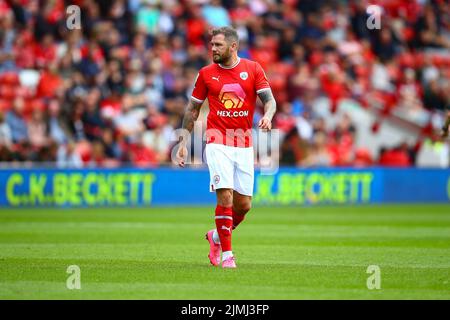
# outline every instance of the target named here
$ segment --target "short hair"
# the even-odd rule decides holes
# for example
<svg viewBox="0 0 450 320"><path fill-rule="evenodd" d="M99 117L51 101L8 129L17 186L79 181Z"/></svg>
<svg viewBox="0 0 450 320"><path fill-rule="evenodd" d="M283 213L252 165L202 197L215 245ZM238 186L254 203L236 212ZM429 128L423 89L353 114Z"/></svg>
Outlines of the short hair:
<svg viewBox="0 0 450 320"><path fill-rule="evenodd" d="M233 28L231 27L225 26L223 27L215 28L211 30L211 35L214 36L221 34L223 34L227 42L230 43L234 41L239 45L239 39L237 31Z"/></svg>

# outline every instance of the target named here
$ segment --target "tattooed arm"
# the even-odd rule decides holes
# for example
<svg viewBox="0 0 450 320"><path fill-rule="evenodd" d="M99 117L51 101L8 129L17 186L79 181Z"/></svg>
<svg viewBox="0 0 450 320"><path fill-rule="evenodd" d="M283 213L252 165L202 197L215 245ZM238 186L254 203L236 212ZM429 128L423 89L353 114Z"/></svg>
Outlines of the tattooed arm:
<svg viewBox="0 0 450 320"><path fill-rule="evenodd" d="M186 130L188 130L181 136L180 137L180 142L182 141L186 142L187 138L187 135L193 130L194 124L194 123L198 118L200 111L201 106L203 102L198 102L191 99L188 104L182 123L182 128Z"/></svg>
<svg viewBox="0 0 450 320"><path fill-rule="evenodd" d="M271 122L274 115L276 111L276 102L273 96L271 89L261 91L258 95L263 104L264 108L264 115L262 119L260 120L258 125L261 129L265 129L270 130L272 126Z"/></svg>
<svg viewBox="0 0 450 320"><path fill-rule="evenodd" d="M184 167L185 162L185 158L187 155L187 150L186 145L188 137L194 126L194 123L198 118L200 111L201 106L203 102L198 102L191 99L188 104L183 120L182 124L183 132L179 138L179 147L177 153L177 161L180 166Z"/></svg>

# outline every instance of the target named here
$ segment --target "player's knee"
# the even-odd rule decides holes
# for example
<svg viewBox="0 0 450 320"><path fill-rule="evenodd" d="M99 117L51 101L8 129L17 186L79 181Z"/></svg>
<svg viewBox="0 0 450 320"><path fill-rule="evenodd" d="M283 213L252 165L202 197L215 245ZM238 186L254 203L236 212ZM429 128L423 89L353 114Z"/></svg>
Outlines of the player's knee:
<svg viewBox="0 0 450 320"><path fill-rule="evenodd" d="M251 202L244 202L242 203L241 203L233 209L237 212L235 213L237 213L241 215L244 215L250 211L251 207Z"/></svg>
<svg viewBox="0 0 450 320"><path fill-rule="evenodd" d="M247 213L251 210L252 204L251 206L251 202L246 202L243 206L243 210L246 214Z"/></svg>
<svg viewBox="0 0 450 320"><path fill-rule="evenodd" d="M221 206L228 207L232 206L233 200L233 196L232 192L226 189L221 189L216 191L217 192L217 196L218 204Z"/></svg>

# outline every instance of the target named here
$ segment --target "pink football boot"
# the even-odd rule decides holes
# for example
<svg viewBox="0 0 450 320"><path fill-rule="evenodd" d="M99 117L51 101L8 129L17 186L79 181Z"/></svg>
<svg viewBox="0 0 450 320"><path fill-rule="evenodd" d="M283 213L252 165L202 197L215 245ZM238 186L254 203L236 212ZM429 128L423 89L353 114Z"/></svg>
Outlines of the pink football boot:
<svg viewBox="0 0 450 320"><path fill-rule="evenodd" d="M208 257L210 261L210 263L214 266L218 266L220 263L220 258L221 248L220 244L216 244L213 239L213 236L214 230L209 230L205 236L206 240L208 241L210 245L210 249Z"/></svg>
<svg viewBox="0 0 450 320"><path fill-rule="evenodd" d="M222 262L222 267L225 268L235 268L237 267L235 261L234 256L230 257L226 259Z"/></svg>

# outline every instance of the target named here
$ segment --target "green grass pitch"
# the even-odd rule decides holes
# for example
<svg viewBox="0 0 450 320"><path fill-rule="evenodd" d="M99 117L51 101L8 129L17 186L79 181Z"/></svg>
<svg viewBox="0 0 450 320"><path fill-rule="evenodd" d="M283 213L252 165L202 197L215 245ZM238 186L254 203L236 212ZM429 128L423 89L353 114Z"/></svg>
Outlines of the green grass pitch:
<svg viewBox="0 0 450 320"><path fill-rule="evenodd" d="M190 208L52 209L0 210L0 299L450 299L450 205L394 205L389 206L333 207L260 207L252 209L245 221L233 234L234 240L233 247L238 267L235 271L210 266L207 256L208 246L203 234L214 224L212 208ZM81 272L81 290L69 290L66 286L69 265L79 265ZM380 269L381 289L367 289L368 265L377 265Z"/></svg>

